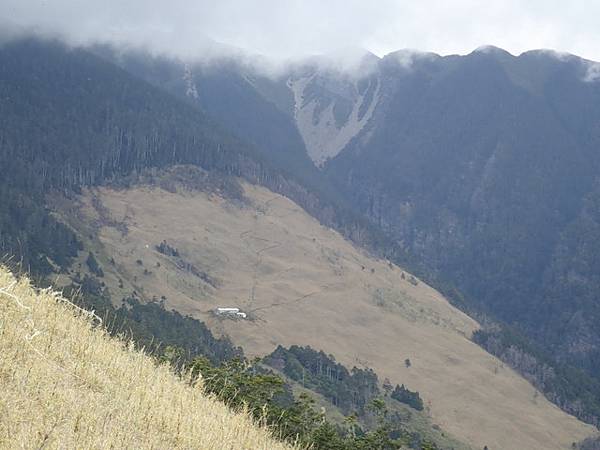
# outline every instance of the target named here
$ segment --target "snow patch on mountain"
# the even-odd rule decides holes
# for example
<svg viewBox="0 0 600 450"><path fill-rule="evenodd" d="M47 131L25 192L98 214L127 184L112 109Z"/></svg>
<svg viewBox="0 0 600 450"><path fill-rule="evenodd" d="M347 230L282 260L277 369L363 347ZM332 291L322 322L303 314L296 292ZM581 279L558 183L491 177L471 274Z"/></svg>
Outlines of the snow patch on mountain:
<svg viewBox="0 0 600 450"><path fill-rule="evenodd" d="M319 74L318 73L298 78L291 77L287 83L293 94L295 103L294 116L297 127L304 141L308 154L317 167L321 167L331 158L335 157L365 126L372 116L380 96L380 78L373 78L370 82L375 83L374 92L369 95L369 89L364 89L360 92L356 81L351 82L349 93L343 100L350 102L352 109L343 123L335 116L336 99L308 96L307 89ZM322 108L324 102L327 106Z"/></svg>
<svg viewBox="0 0 600 450"><path fill-rule="evenodd" d="M600 63L596 62L590 62L587 67L586 73L584 77L584 81L587 82L595 82L600 81Z"/></svg>
<svg viewBox="0 0 600 450"><path fill-rule="evenodd" d="M186 96L191 98L198 99L198 93L197 89L191 69L189 65L185 63L184 70L183 79L186 85Z"/></svg>

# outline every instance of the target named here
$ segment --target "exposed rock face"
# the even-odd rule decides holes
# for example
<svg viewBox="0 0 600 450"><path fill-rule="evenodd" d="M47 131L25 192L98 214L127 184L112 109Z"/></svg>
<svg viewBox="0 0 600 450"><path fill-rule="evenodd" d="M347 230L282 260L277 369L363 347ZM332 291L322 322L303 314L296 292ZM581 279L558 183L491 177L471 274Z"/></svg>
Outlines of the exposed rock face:
<svg viewBox="0 0 600 450"><path fill-rule="evenodd" d="M286 83L293 92L295 101L294 118L298 129L303 139L309 156L318 167L322 167L326 161L336 156L353 138L357 136L370 120L379 101L381 84L379 76L375 74L361 79L354 79L333 74L322 73L316 71L300 76L291 76Z"/></svg>

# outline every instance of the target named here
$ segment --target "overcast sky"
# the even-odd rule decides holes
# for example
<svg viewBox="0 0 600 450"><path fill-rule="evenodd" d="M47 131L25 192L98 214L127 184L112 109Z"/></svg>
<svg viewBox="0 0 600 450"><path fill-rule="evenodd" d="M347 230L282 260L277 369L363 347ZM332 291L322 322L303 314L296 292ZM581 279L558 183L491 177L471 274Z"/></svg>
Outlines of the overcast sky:
<svg viewBox="0 0 600 450"><path fill-rule="evenodd" d="M363 47L381 56L392 51L405 48L436 52L442 54L467 53L482 45L496 45L516 54L529 49L548 48L576 54L600 62L600 0L412 0L92 0L0 0L0 17L4 22L47 33L59 33L78 43L97 40L149 45L160 51L171 51L180 55L198 55L207 51L206 38L278 59L286 59L329 52L348 47Z"/></svg>

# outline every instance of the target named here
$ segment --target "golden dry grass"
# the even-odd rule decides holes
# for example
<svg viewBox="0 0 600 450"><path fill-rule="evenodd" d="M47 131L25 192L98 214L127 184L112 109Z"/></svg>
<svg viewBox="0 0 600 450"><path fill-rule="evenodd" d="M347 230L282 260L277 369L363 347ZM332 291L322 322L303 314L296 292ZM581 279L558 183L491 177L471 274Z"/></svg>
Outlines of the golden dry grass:
<svg viewBox="0 0 600 450"><path fill-rule="evenodd" d="M17 282L4 268L0 268L0 448L125 449L277 449L291 448L274 440L266 429L258 428L247 415L234 413L221 403L203 394L200 385L192 386L174 374L167 365L157 366L151 358L116 339L109 337L101 328L91 325L94 318L61 299L59 295L50 291L36 291L23 279Z"/></svg>
<svg viewBox="0 0 600 450"><path fill-rule="evenodd" d="M337 233L321 225L290 200L260 187L244 185L249 204L241 207L217 196L196 192L170 193L160 189L145 187L117 191L106 188L93 191L115 222L121 222L129 228L126 234L110 223L103 223L91 201L91 192L80 198L78 227L82 229L82 236L97 235L100 241L89 242L97 253L105 270L105 280L117 300L134 289L147 298L166 295L168 306L206 321L213 331L227 334L251 356L268 354L278 345L308 345L334 355L342 364L373 367L380 376L420 392L435 423L455 437L475 448L561 450L594 433L593 428L564 413L536 392L534 386L469 340L478 323L454 308L436 291L422 282L415 286L401 276L403 269L371 257L345 240ZM220 282L214 289L193 274L178 269L170 259L157 252L154 247L164 239L180 250L184 258ZM211 313L216 306L237 306L248 312L253 320L241 321L215 320ZM64 218L78 216L71 202L61 209ZM119 277L125 282L123 290L117 287ZM412 365L405 368L404 358L410 358ZM111 256L117 264L108 263Z"/></svg>

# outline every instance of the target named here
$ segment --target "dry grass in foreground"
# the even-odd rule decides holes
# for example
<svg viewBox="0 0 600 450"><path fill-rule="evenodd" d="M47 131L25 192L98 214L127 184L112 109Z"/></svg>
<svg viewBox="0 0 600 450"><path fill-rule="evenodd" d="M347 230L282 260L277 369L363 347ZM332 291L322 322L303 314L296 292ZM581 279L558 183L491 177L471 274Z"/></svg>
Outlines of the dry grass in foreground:
<svg viewBox="0 0 600 450"><path fill-rule="evenodd" d="M199 386L192 386L179 378L166 366L156 366L151 358L116 339L110 338L101 328L91 325L94 318L61 299L59 295L49 291L35 291L26 280L17 281L7 270L0 268L0 448L47 448L178 449L283 449L289 447L274 440L267 430L257 427L248 416L234 413L221 403L204 395Z"/></svg>

